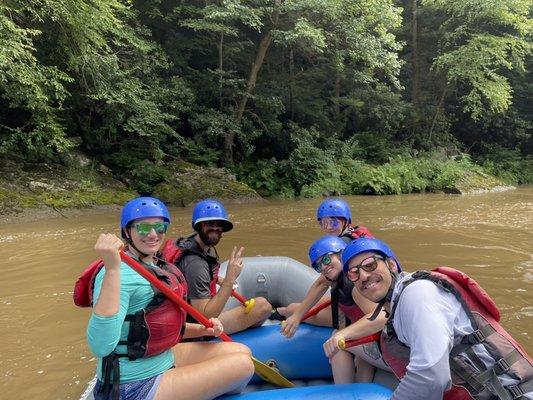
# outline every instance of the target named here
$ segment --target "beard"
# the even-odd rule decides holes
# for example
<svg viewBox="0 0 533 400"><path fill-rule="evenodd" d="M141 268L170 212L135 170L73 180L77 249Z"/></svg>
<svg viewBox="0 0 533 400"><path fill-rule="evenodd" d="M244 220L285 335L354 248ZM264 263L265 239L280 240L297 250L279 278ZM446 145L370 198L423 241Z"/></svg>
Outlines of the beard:
<svg viewBox="0 0 533 400"><path fill-rule="evenodd" d="M206 231L200 230L199 234L200 238L205 245L211 247L211 246L215 246L220 241L222 233L218 230L211 230L211 229Z"/></svg>

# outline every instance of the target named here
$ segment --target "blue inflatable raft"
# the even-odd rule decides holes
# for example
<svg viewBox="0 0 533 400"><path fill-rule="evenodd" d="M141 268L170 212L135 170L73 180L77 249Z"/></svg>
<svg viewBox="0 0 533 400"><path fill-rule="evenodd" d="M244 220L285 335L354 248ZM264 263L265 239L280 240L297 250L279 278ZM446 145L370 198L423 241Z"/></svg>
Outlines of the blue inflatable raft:
<svg viewBox="0 0 533 400"><path fill-rule="evenodd" d="M265 325L231 335L234 340L249 346L255 358L279 370L281 374L295 384L295 388L279 389L255 376L242 394L226 395L218 398L226 400L251 400L274 399L291 400L295 399L324 400L342 399L347 400L380 400L389 399L397 382L390 374L378 369L373 383L365 384L333 385L330 364L323 351L322 345L330 337L332 329L302 323L293 338L287 340L280 332L279 322L267 321ZM285 257L249 257L244 259L245 267L238 280L239 290L246 298L265 296L274 307L302 301L309 287L319 275L314 270L292 259ZM94 379L80 400L93 400L92 391ZM235 299L229 301L226 309L239 306ZM221 275L225 275L225 262L221 269Z"/></svg>
<svg viewBox="0 0 533 400"><path fill-rule="evenodd" d="M333 329L314 326L303 323L298 330L293 338L287 339L279 333L279 324L267 325L232 335L233 339L250 347L255 358L277 369L285 377L293 382L296 387L288 389L280 389L262 381L259 377L255 376L242 394L234 395L225 395L218 399L246 400L281 399L285 400L300 399L314 399L318 400L333 399L382 400L391 398L392 392L388 387L394 387L395 381L390 374L383 371L375 376L380 383L339 385L333 385L330 364L323 351L322 345L330 336Z"/></svg>

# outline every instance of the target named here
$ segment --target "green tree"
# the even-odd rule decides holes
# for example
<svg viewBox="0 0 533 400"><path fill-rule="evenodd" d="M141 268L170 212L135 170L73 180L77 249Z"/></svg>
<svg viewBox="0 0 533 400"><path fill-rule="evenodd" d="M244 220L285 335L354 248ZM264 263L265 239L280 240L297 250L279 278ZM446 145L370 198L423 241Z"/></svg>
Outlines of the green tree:
<svg viewBox="0 0 533 400"><path fill-rule="evenodd" d="M488 114L501 113L508 109L512 100L512 90L507 71L517 70L524 71L524 63L532 48L528 37L532 31L533 25L529 16L531 0L512 0L501 2L496 2L489 0L451 0L426 0L424 4L444 14L444 21L440 28L442 33L439 52L433 64L433 68L446 76L447 86L446 90L457 90L464 111L475 120Z"/></svg>

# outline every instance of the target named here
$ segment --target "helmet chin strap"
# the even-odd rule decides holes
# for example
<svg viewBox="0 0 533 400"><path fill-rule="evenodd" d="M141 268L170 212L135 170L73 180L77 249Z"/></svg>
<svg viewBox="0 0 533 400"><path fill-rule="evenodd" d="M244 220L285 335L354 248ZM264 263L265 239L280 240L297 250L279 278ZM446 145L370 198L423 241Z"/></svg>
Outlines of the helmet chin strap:
<svg viewBox="0 0 533 400"><path fill-rule="evenodd" d="M393 273L389 267L388 269L390 274L392 278L390 286L385 296L382 300L379 301L376 308L373 313L368 319L370 321L374 321L377 317L383 308L384 304L391 301L392 300L392 296L397 278L397 273ZM386 315L386 318L389 318L390 314L387 310L384 310Z"/></svg>

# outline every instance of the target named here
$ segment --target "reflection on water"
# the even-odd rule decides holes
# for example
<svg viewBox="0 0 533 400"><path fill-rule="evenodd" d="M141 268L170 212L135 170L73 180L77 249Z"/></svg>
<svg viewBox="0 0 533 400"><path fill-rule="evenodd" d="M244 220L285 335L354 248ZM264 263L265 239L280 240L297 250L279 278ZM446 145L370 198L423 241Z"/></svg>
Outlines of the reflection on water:
<svg viewBox="0 0 533 400"><path fill-rule="evenodd" d="M76 308L72 302L72 287L79 274L95 257L92 247L99 232L118 232L118 211L110 213L0 225L0 250L4 257L0 287L0 320L3 340L0 346L0 394L6 399L77 399L94 372L94 360L85 343L85 331L89 310ZM533 286L533 188L529 187L510 192L464 196L434 195L413 195L382 197L346 197L352 208L355 222L368 226L375 235L389 243L408 270L444 265L460 268L475 278L487 290L500 306L503 325L533 354ZM222 258L227 258L233 245L244 245L246 255L285 255L306 263L307 246L321 234L314 217L315 210L321 199L270 202L248 205L229 204L227 208L236 228L225 235L218 249ZM173 219L170 236L186 235L190 229L190 208L171 210Z"/></svg>

